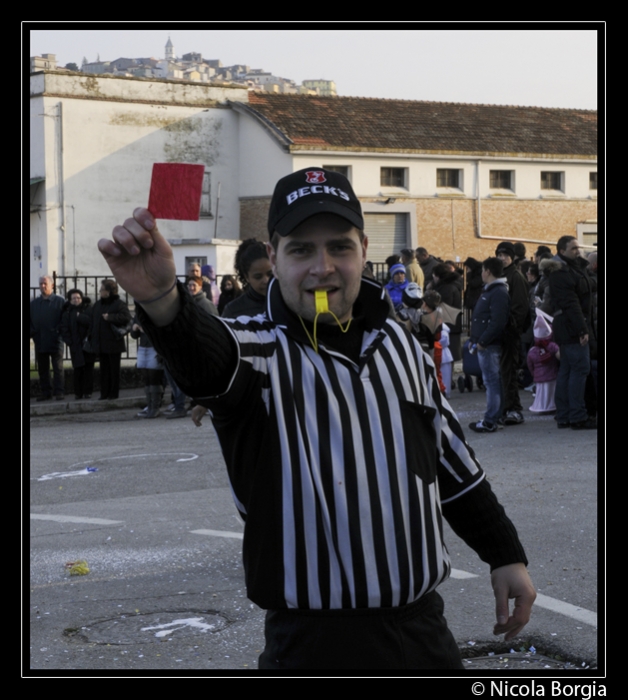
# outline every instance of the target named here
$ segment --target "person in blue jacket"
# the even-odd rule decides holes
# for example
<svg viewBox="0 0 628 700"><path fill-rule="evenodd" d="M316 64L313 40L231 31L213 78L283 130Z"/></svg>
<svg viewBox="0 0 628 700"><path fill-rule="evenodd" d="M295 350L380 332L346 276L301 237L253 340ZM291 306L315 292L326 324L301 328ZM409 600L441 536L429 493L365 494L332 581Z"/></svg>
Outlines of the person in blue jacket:
<svg viewBox="0 0 628 700"><path fill-rule="evenodd" d="M389 271L391 278L391 280L385 287L396 310L402 306L403 302L403 292L408 284L405 267L403 264L399 263L391 266Z"/></svg>
<svg viewBox="0 0 628 700"><path fill-rule="evenodd" d="M470 429L476 432L495 432L502 417L504 406L504 389L500 369L502 345L510 314L510 301L507 282L503 276L503 263L496 256L482 261L482 279L485 286L474 308L470 336L471 342L475 344L481 371L487 394L487 406L484 418L469 425Z"/></svg>

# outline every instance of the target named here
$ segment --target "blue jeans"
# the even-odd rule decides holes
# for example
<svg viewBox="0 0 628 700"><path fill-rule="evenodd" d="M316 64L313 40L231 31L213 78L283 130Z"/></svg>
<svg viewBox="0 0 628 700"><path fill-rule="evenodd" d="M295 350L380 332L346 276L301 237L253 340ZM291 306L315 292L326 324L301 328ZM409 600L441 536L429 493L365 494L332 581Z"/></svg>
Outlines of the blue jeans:
<svg viewBox="0 0 628 700"><path fill-rule="evenodd" d="M585 401L585 386L590 369L589 344L583 346L577 343L560 344L560 365L556 385L555 400L557 409L556 420L560 423L575 423L584 421L588 418Z"/></svg>
<svg viewBox="0 0 628 700"><path fill-rule="evenodd" d="M168 369L164 368L164 371L166 378L172 389L173 401L175 408L175 410L179 411L185 409L185 403L186 395L177 385L174 381Z"/></svg>
<svg viewBox="0 0 628 700"><path fill-rule="evenodd" d="M482 350L477 350L479 363L487 395L487 407L483 422L493 425L502 417L504 400L504 392L500 370L501 346L497 345L491 345Z"/></svg>

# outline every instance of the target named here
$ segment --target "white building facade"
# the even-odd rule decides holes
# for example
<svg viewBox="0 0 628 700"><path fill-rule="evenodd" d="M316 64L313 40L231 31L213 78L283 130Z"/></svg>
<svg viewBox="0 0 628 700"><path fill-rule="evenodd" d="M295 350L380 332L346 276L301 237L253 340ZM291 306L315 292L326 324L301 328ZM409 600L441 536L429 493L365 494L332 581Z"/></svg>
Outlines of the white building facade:
<svg viewBox="0 0 628 700"><path fill-rule="evenodd" d="M205 165L206 171L200 221L159 221L160 230L173 245L178 272L185 273L186 262L193 259L230 271L239 233L239 215L237 155L237 117L225 103L247 99L247 89L159 80L44 72L31 74L30 249L30 280L33 287L41 274L76 275L102 275L107 269L96 247L98 239L110 236L113 226L129 217L136 206L147 206L153 162L183 162Z"/></svg>

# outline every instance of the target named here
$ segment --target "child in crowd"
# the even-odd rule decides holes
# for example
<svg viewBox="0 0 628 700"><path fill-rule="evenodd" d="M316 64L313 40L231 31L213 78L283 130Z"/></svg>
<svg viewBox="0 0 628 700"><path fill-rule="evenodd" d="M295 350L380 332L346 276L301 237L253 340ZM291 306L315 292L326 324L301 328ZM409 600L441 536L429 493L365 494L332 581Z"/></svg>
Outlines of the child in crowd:
<svg viewBox="0 0 628 700"><path fill-rule="evenodd" d="M527 363L536 386L535 400L528 410L539 413L548 413L556 411L556 407L554 398L559 366L559 347L552 339L552 331L551 327L543 316L537 312L537 316L534 326L534 345L530 350L527 356Z"/></svg>

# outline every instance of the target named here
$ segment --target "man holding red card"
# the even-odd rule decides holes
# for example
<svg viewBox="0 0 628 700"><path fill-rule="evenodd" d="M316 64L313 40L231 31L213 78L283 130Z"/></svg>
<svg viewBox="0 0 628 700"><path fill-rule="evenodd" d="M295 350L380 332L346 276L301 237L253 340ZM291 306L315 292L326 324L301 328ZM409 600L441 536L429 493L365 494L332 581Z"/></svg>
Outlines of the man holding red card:
<svg viewBox="0 0 628 700"><path fill-rule="evenodd" d="M248 597L266 610L266 647L260 658L261 669L462 669L458 648L443 616L443 602L435 589L449 575L450 563L442 532L442 517L490 566L496 605L495 633L511 639L527 624L536 593L526 571L527 560L515 529L495 497L450 407L440 394L432 362L408 332L389 317L382 286L362 275L368 246L360 204L344 175L311 167L286 176L277 183L270 208L268 253L276 277L268 287L266 316L222 319L201 314L176 279L172 253L148 210L140 209L98 245L116 278L136 299L142 324L182 388L209 409L223 451L237 507L245 522L243 554ZM516 600L510 613L508 599Z"/></svg>

